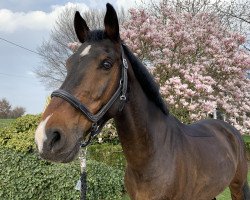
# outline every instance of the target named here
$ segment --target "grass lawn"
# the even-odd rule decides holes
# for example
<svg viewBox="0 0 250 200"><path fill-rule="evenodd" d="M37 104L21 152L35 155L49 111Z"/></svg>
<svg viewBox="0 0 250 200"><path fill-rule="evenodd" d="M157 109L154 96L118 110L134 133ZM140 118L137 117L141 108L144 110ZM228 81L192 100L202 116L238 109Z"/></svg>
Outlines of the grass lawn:
<svg viewBox="0 0 250 200"><path fill-rule="evenodd" d="M0 128L2 128L6 126L15 120L16 119L0 119Z"/></svg>

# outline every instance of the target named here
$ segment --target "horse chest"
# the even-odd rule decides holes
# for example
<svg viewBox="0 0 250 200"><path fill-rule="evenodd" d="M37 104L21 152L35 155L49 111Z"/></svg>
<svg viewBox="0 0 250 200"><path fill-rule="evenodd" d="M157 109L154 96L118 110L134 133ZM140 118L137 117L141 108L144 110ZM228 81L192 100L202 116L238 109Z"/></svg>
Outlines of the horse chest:
<svg viewBox="0 0 250 200"><path fill-rule="evenodd" d="M166 173L166 170L150 171L144 172L144 173L132 171L132 170L127 168L125 178L125 182L126 188L132 200L172 200L174 195L173 191L175 186L175 177L174 173Z"/></svg>

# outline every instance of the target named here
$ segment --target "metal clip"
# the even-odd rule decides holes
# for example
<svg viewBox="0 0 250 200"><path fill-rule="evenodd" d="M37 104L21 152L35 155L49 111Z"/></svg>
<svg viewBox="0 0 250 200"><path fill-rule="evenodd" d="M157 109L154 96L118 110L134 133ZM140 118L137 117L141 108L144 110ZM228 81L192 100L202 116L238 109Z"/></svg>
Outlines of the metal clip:
<svg viewBox="0 0 250 200"><path fill-rule="evenodd" d="M120 100L122 101L126 101L126 96L124 94L120 96Z"/></svg>
<svg viewBox="0 0 250 200"><path fill-rule="evenodd" d="M128 64L126 59L124 57L123 60L123 64L125 69L128 69Z"/></svg>

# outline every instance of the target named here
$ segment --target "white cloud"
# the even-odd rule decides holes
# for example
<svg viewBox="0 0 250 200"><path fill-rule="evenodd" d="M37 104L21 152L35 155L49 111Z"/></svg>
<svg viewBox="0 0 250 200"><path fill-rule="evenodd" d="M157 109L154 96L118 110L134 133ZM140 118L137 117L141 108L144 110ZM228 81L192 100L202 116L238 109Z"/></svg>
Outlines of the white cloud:
<svg viewBox="0 0 250 200"><path fill-rule="evenodd" d="M0 33L12 33L18 30L39 30L37 31L46 30L51 30L53 26L56 19L63 9L72 7L76 6L83 10L87 10L91 7L96 7L100 4L98 0L94 0L92 1L88 1L92 3L88 6L83 3L73 3L69 2L64 5L52 5L50 12L39 11L17 12L7 9L0 9ZM115 3L119 9L122 7L126 10L130 8L139 6L149 2L151 0L110 0ZM105 9L105 4L101 7Z"/></svg>
<svg viewBox="0 0 250 200"><path fill-rule="evenodd" d="M0 9L0 32L7 33L11 33L17 30L23 29L34 30L50 30L58 16L64 8L68 7L69 8L75 6L79 7L83 10L87 10L88 6L87 5L82 3L76 4L70 3L70 2L62 6L60 5L54 5L50 8L52 8L51 12L36 11L22 12L12 12L11 10L5 9Z"/></svg>
<svg viewBox="0 0 250 200"><path fill-rule="evenodd" d="M118 8L120 9L121 8L125 8L123 9L127 10L134 7L139 3L142 1L138 0L134 0L132 1L124 0L117 0L117 1L116 3Z"/></svg>
<svg viewBox="0 0 250 200"><path fill-rule="evenodd" d="M151 2L152 2L152 1L153 0L116 0L116 4L119 9L121 8L125 8L123 9L127 10L131 8L134 8L139 7L145 5L146 5ZM153 2L155 3L160 1L161 0L156 0L154 1Z"/></svg>

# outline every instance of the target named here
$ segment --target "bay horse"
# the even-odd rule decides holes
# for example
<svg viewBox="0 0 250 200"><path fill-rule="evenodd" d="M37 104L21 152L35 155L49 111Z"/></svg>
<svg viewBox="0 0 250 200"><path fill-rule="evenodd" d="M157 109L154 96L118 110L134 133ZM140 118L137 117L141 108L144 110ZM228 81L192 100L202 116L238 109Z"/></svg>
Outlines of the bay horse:
<svg viewBox="0 0 250 200"><path fill-rule="evenodd" d="M127 192L132 200L212 200L228 186L233 200L250 200L250 195L247 180L247 163L243 140L239 132L232 126L225 122L218 120L204 120L188 125L182 123L170 113L159 92L158 86L146 68L120 39L118 18L115 9L108 3L104 21L104 30L90 30L85 21L77 11L75 15L74 24L76 35L82 44L78 49L67 61L67 76L60 89L53 92L51 101L42 116L42 120L36 130L35 139L41 157L54 162L69 162L73 160L80 148L82 140L91 137L101 131L102 127L110 117L114 119L119 137L127 163L125 177L125 184Z"/></svg>

